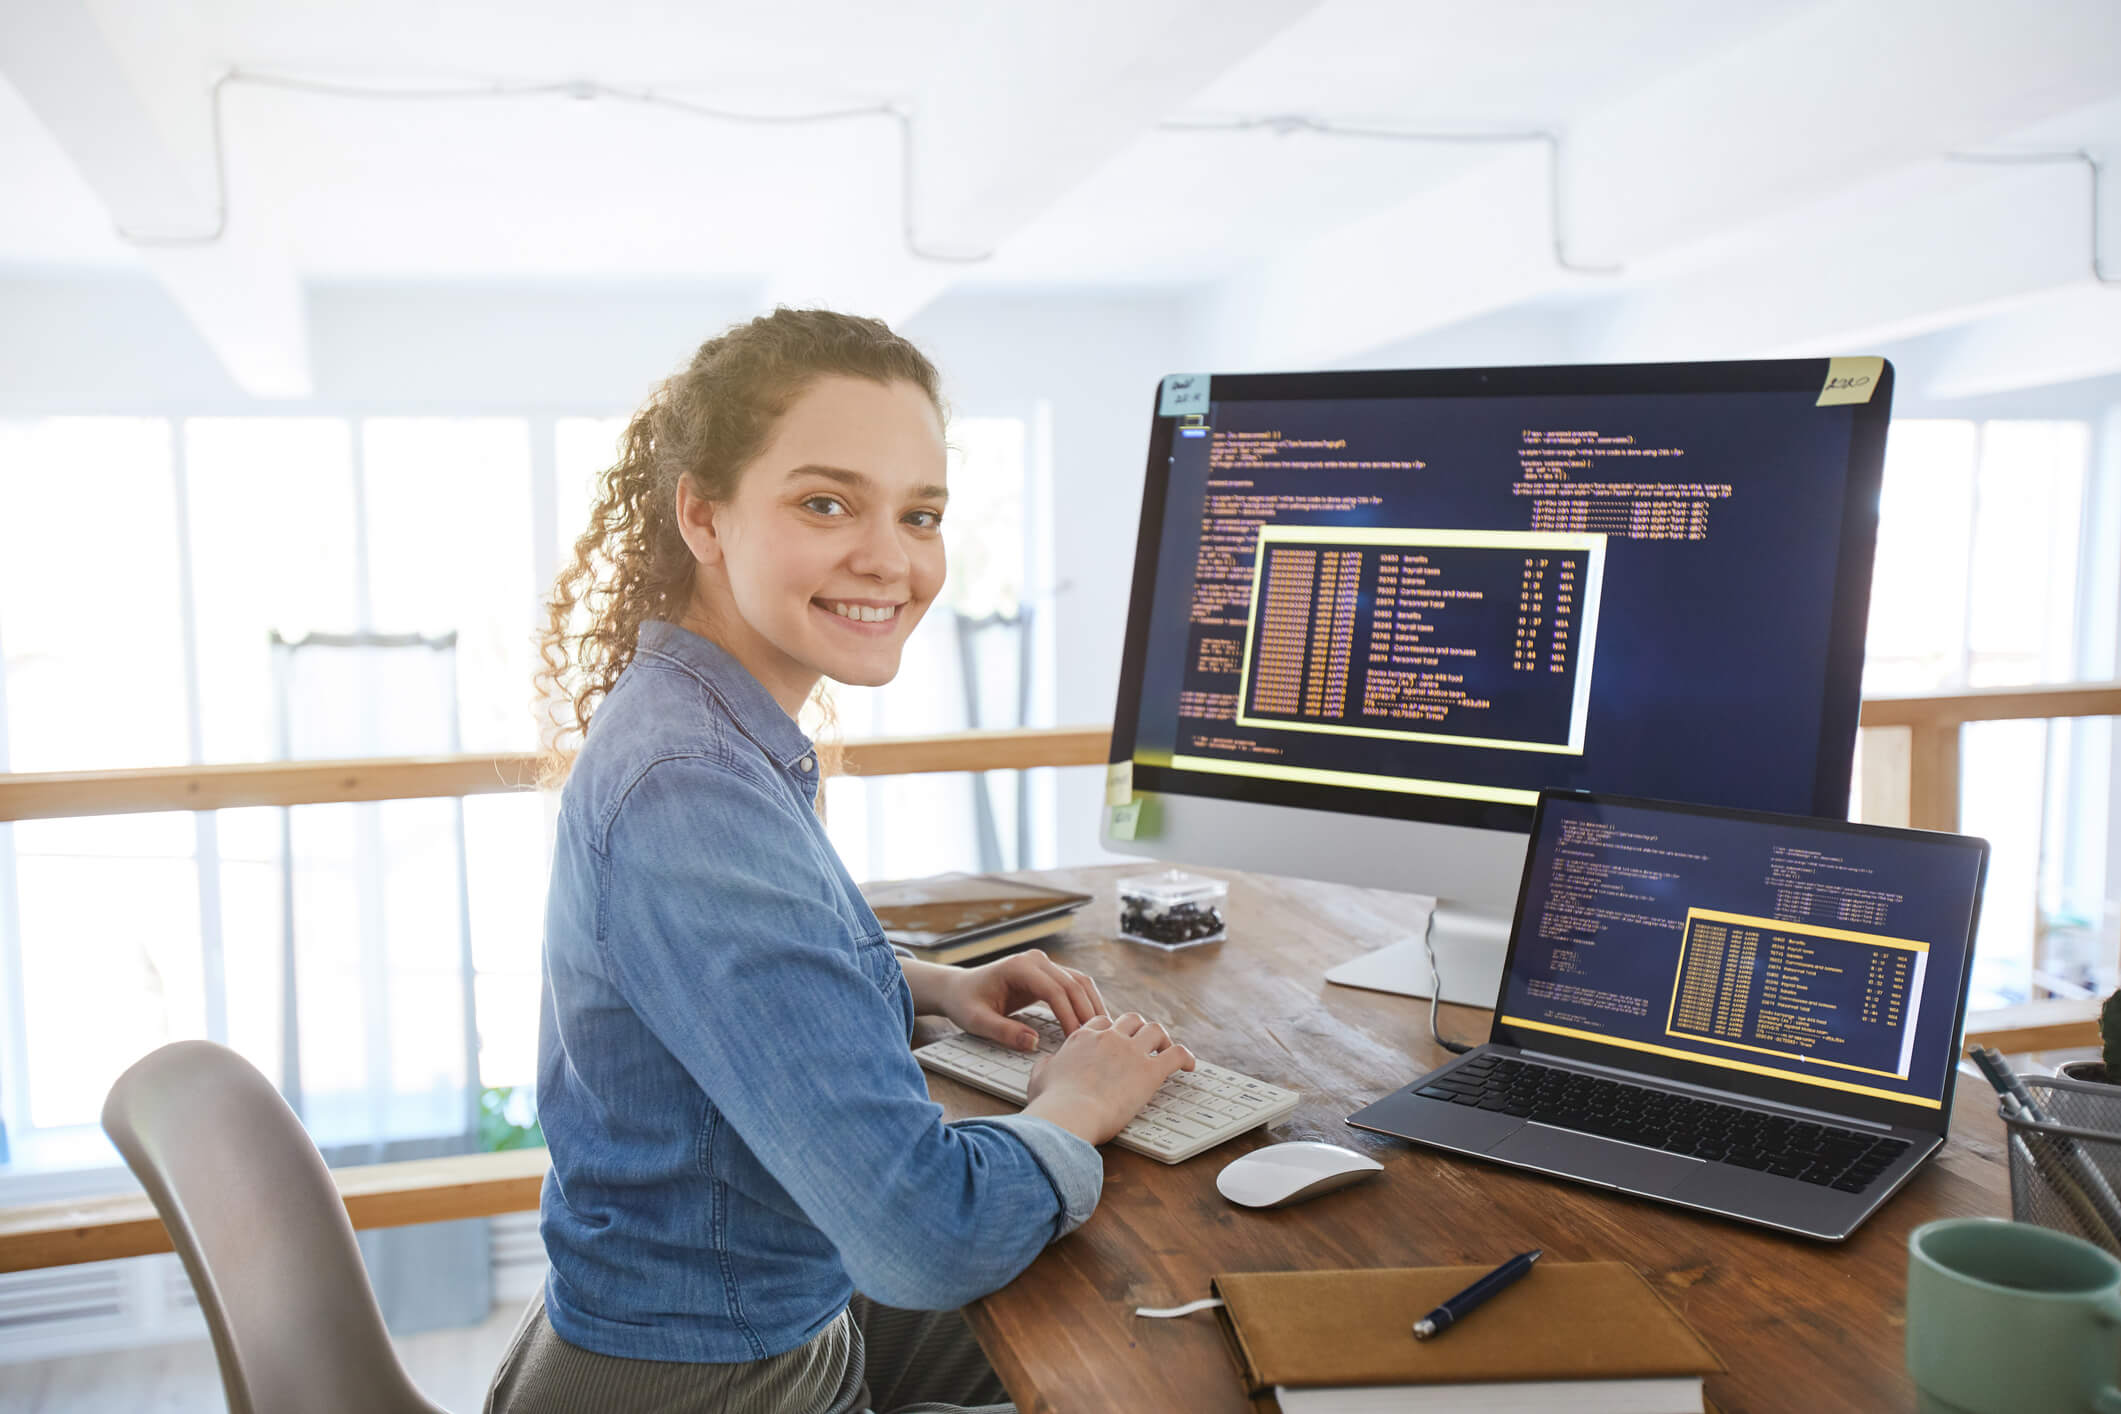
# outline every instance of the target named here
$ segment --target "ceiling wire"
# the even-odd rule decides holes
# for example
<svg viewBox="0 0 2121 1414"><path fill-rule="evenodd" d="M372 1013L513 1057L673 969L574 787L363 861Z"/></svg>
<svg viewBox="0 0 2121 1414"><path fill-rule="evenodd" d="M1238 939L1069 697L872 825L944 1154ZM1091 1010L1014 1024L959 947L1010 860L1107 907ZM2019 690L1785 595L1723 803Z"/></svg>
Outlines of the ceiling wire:
<svg viewBox="0 0 2121 1414"><path fill-rule="evenodd" d="M792 114L755 114L723 109L643 89L627 89L585 80L431 88L365 86L230 68L213 81L208 94L215 188L215 220L208 231L182 234L144 233L113 225L120 239L144 248L212 245L225 237L230 219L223 94L230 83L368 101L434 101L562 96L582 101L601 99L663 109L713 121L752 126L794 127L882 117L893 120L900 146L901 241L909 257L934 263L975 264L991 260L994 251L963 255L924 248L916 233L915 137L911 115L896 104L884 103ZM1167 131L1268 131L1282 137L1294 134L1434 144L1488 145L1538 142L1546 146L1551 247L1556 267L1575 273L1610 275L1622 273L1622 265L1590 265L1570 259L1562 229L1561 134L1547 129L1483 132L1396 130L1330 122L1297 113L1226 120L1171 119L1158 124ZM1947 153L1946 160L1971 164L2018 165L2083 164L2090 186L2090 272L2099 285L2121 285L2121 277L2107 275L2102 260L2101 205L2103 165L2088 149L2030 153Z"/></svg>
<svg viewBox="0 0 2121 1414"><path fill-rule="evenodd" d="M1561 134L1549 129L1531 129L1512 131L1418 131L1368 127L1320 120L1299 113L1227 120L1170 119L1159 126L1171 131L1217 131L1236 132L1265 130L1284 137L1299 133L1330 137L1436 144L1481 145L1542 143L1547 151L1548 199L1553 258L1557 268L1579 274L1618 275L1626 268L1621 265L1592 265L1570 259L1563 232L1561 178Z"/></svg>
<svg viewBox="0 0 2121 1414"><path fill-rule="evenodd" d="M628 89L585 80L425 88L360 85L230 68L210 85L209 100L215 188L213 225L203 232L178 234L145 233L114 226L120 238L139 247L179 247L212 245L225 237L231 216L224 133L224 89L236 84L365 101L431 101L565 97L586 101L600 99L668 110L707 120L749 126L796 127L884 117L894 121L900 154L901 239L908 256L927 262L974 265L991 259L994 252L960 254L931 250L919 241L915 227L915 139L912 116L896 104L884 103L793 114L756 114L723 109L643 89Z"/></svg>
<svg viewBox="0 0 2121 1414"><path fill-rule="evenodd" d="M2066 151L2013 153L1980 153L1962 152L1946 153L1946 160L1960 163L2004 165L2042 165L2064 163L2081 163L2087 168L2090 182L2090 270L2095 281L2105 286L2121 285L2121 277L2109 276L2102 265L2101 210L2101 183L2103 164L2087 149L2075 149Z"/></svg>

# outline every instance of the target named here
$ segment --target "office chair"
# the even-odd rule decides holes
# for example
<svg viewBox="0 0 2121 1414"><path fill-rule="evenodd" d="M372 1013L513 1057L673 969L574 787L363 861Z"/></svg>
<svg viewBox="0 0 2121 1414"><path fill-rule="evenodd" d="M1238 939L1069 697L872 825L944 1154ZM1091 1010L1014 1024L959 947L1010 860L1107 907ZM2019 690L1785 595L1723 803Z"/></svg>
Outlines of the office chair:
<svg viewBox="0 0 2121 1414"><path fill-rule="evenodd" d="M114 1083L102 1111L102 1126L147 1191L179 1254L209 1325L231 1414L448 1414L419 1393L397 1358L369 1282L342 1199L319 1152L284 1100L260 1072L229 1048L194 1039L165 1045L133 1065Z"/></svg>

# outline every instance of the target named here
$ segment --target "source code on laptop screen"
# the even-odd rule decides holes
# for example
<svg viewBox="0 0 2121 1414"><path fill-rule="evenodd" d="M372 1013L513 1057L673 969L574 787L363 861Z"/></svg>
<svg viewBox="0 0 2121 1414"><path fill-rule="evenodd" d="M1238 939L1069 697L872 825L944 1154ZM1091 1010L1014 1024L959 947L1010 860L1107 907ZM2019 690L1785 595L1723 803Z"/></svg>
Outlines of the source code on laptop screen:
<svg viewBox="0 0 2121 1414"><path fill-rule="evenodd" d="M1502 1022L1508 1025L1932 1108L1941 1106L1976 878L1964 852L1921 840L1645 809L1598 802L1550 799L1533 849L1514 962L1505 986Z"/></svg>

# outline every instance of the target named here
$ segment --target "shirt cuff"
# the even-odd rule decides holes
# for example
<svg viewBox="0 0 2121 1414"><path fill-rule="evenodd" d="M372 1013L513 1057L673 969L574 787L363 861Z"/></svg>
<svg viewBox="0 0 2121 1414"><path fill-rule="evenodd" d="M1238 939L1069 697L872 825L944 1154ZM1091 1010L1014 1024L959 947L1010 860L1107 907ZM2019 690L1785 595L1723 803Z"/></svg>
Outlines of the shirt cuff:
<svg viewBox="0 0 2121 1414"><path fill-rule="evenodd" d="M1086 1222L1094 1211L1101 1196L1103 1174L1102 1159L1097 1149L1085 1140L1046 1119L1018 1113L959 1122L1003 1128L1020 1140L1045 1172L1060 1202L1061 1215L1054 1239L1067 1235Z"/></svg>

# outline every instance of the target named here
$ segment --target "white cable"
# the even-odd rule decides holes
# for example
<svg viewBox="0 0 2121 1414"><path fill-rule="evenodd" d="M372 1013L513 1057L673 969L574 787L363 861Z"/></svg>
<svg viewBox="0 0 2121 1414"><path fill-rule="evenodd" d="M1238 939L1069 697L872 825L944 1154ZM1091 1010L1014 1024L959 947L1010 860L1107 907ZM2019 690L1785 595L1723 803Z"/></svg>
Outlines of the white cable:
<svg viewBox="0 0 2121 1414"><path fill-rule="evenodd" d="M1226 1303L1219 1298L1204 1298L1181 1306L1166 1308L1138 1307L1133 1314L1139 1317L1167 1319L1186 1316L1202 1310L1221 1307Z"/></svg>
<svg viewBox="0 0 2121 1414"><path fill-rule="evenodd" d="M2121 285L2121 277L2106 275L2102 262L2100 205L2103 164L2086 149L2076 149L2068 151L2015 153L1978 153L1956 152L1946 154L1946 160L1960 163L2006 165L2035 165L2059 163L2083 163L2089 170L2091 211L2090 216L2091 271L2095 282L2106 285Z"/></svg>
<svg viewBox="0 0 2121 1414"><path fill-rule="evenodd" d="M207 232L174 235L141 233L115 227L120 238L141 246L185 246L213 244L225 237L229 219L229 190L226 165L222 91L232 83L341 98L374 101L432 101L569 97L585 101L599 98L660 108L711 121L757 126L802 126L881 117L894 120L900 147L901 237L907 253L915 258L938 263L973 264L991 260L993 252L965 255L932 251L921 246L914 228L915 190L915 142L911 116L898 106L886 103L793 114L758 114L723 109L642 89L624 89L592 81L510 83L434 88L372 86L231 69L215 80L209 90L215 186L215 222Z"/></svg>

